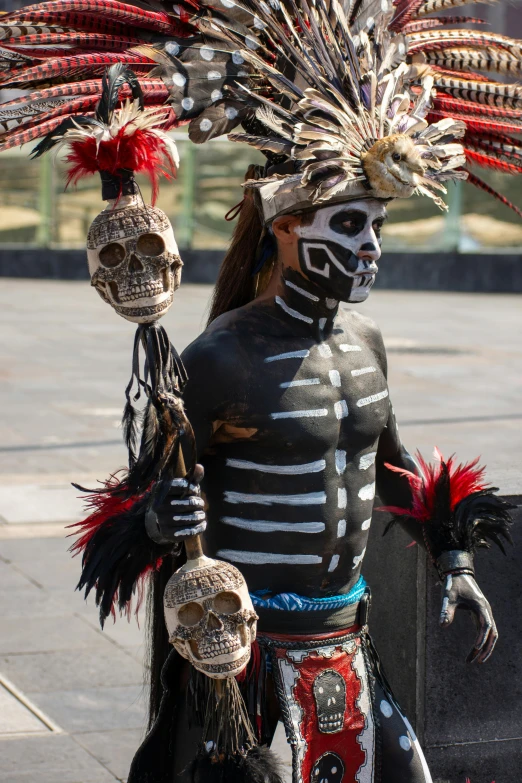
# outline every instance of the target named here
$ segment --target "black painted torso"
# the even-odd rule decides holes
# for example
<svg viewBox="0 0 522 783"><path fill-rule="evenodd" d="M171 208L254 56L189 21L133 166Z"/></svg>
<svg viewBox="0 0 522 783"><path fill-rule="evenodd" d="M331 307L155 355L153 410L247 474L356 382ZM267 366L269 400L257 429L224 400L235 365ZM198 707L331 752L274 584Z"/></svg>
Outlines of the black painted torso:
<svg viewBox="0 0 522 783"><path fill-rule="evenodd" d="M345 592L358 580L368 537L375 490L377 450L377 469L383 458L391 460L401 449L388 397L385 362L380 334L373 323L355 312L327 308L290 291L283 304L274 300L248 305L221 317L183 353L190 380L185 393L187 412L196 432L200 460L206 469L203 487L207 502L208 527L205 536L206 554L231 561L242 570L250 590L268 589L272 594L288 591L316 597ZM295 311L309 320L297 319Z"/></svg>

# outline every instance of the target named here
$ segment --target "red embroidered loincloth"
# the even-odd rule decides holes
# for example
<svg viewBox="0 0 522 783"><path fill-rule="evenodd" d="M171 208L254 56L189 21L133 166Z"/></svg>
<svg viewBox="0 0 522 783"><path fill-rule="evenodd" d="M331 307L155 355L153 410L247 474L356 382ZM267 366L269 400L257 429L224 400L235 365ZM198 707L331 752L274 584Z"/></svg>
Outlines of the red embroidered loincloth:
<svg viewBox="0 0 522 783"><path fill-rule="evenodd" d="M337 633L312 638L302 637L263 636L259 642L270 649L272 668L288 740L292 747L294 782L299 783L370 783L373 779L375 743L375 729L372 710L372 697L364 632L357 625L341 634Z"/></svg>

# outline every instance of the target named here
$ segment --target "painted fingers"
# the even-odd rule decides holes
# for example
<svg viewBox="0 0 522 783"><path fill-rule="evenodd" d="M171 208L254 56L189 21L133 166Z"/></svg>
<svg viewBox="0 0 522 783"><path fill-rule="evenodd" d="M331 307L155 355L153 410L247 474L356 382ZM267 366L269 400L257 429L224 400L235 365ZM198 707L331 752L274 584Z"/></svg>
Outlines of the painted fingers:
<svg viewBox="0 0 522 783"><path fill-rule="evenodd" d="M202 465L197 464L190 482L185 479L172 479L168 491L161 502L156 505L153 512L157 529L157 535L165 542L176 542L204 532L207 524L204 501L201 497L199 483L203 478L204 472Z"/></svg>
<svg viewBox="0 0 522 783"><path fill-rule="evenodd" d="M494 648L498 639L498 633L490 605L472 576L468 574L446 575L440 620L441 626L446 627L452 623L454 618L456 609L461 608L467 609L471 614L478 630L475 643L466 660L469 663L475 662L484 663L491 657Z"/></svg>

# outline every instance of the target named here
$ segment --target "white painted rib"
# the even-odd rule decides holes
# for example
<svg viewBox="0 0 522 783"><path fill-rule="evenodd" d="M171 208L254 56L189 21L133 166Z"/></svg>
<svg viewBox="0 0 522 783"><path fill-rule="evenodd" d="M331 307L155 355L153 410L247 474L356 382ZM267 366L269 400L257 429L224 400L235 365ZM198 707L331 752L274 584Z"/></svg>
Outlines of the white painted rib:
<svg viewBox="0 0 522 783"><path fill-rule="evenodd" d="M339 538L343 537L346 533L346 521L347 520L343 519L338 522L337 533L337 537Z"/></svg>
<svg viewBox="0 0 522 783"><path fill-rule="evenodd" d="M352 370L351 373L354 377L376 372L376 368L373 366L363 367L365 368L356 369Z"/></svg>
<svg viewBox="0 0 522 783"><path fill-rule="evenodd" d="M314 302L318 302L320 301L319 297L313 294L298 286L289 280L285 280L285 285L292 289L301 295L305 297Z"/></svg>
<svg viewBox="0 0 522 783"><path fill-rule="evenodd" d="M346 450L335 450L335 463L336 471L338 475L342 475L346 469L347 462L346 461Z"/></svg>
<svg viewBox="0 0 522 783"><path fill-rule="evenodd" d="M326 492L317 492L289 495L255 494L244 493L232 491L225 491L224 496L225 501L232 504L247 503L266 505L272 505L277 504L297 506L314 505L322 505L326 503Z"/></svg>
<svg viewBox="0 0 522 783"><path fill-rule="evenodd" d="M318 346L318 351L321 357L326 358L328 358L332 356L332 352L328 344L324 343L320 343Z"/></svg>
<svg viewBox="0 0 522 783"><path fill-rule="evenodd" d="M348 408L347 404L345 400L341 400L334 404L334 411L337 419L339 420L348 416Z"/></svg>
<svg viewBox="0 0 522 783"><path fill-rule="evenodd" d="M286 388L299 387L311 385L316 385L320 384L320 378L306 378L308 379L303 379L280 383L280 388Z"/></svg>
<svg viewBox="0 0 522 783"><path fill-rule="evenodd" d="M360 555L356 556L353 557L353 563L352 570L358 567L358 566L362 561L364 558L366 550L366 546Z"/></svg>
<svg viewBox="0 0 522 783"><path fill-rule="evenodd" d="M294 411L286 411L271 413L270 416L273 419L297 418L312 417L320 417L328 415L327 409L321 409L300 410Z"/></svg>
<svg viewBox="0 0 522 783"><path fill-rule="evenodd" d="M362 487L359 491L358 495L361 500L373 500L375 496L375 481Z"/></svg>
<svg viewBox="0 0 522 783"><path fill-rule="evenodd" d="M383 391L375 394L358 400L357 405L358 407L362 407L379 401L387 397L388 397L388 389Z"/></svg>
<svg viewBox="0 0 522 783"><path fill-rule="evenodd" d="M325 529L325 524L322 522L299 522L295 523L285 522L277 522L265 520L252 520L234 517L222 517L220 522L234 527L261 533L285 532L311 534L322 533Z"/></svg>
<svg viewBox="0 0 522 783"><path fill-rule="evenodd" d="M332 386L336 387L340 387L341 386L341 382L340 373L336 370L331 370L329 371L329 375L330 381Z"/></svg>
<svg viewBox="0 0 522 783"><path fill-rule="evenodd" d="M361 527L362 530L367 530L370 528L372 519L370 518L368 519L363 521Z"/></svg>
<svg viewBox="0 0 522 783"><path fill-rule="evenodd" d="M359 470L366 470L374 464L376 456L376 452L369 452L369 453L362 455L359 460Z"/></svg>
<svg viewBox="0 0 522 783"><path fill-rule="evenodd" d="M321 557L314 555L307 555L301 554L297 555L242 551L238 550L222 549L217 552L216 557L222 559L238 563L255 565L276 564L299 565L310 565L319 564L323 561Z"/></svg>
<svg viewBox="0 0 522 783"><path fill-rule="evenodd" d="M338 554L334 554L332 557L328 568L328 572L332 572L337 568L339 561L340 557Z"/></svg>
<svg viewBox="0 0 522 783"><path fill-rule="evenodd" d="M341 344L340 343L339 348L342 352L359 352L363 350L360 346L349 344Z"/></svg>
<svg viewBox="0 0 522 783"><path fill-rule="evenodd" d="M346 488L338 488L338 508L343 509L347 508L347 492Z"/></svg>
<svg viewBox="0 0 522 783"><path fill-rule="evenodd" d="M275 299L276 303L290 316L298 320L300 320L308 324L313 324L313 318L306 316L294 309L288 306L286 302L280 297L276 295Z"/></svg>
<svg viewBox="0 0 522 783"><path fill-rule="evenodd" d="M323 471L326 466L326 461L323 459L308 463L289 465L278 465L262 464L240 459L227 458L226 462L226 466L240 469L251 470L273 474L289 475L315 473Z"/></svg>
<svg viewBox="0 0 522 783"><path fill-rule="evenodd" d="M266 363L270 363L276 361L298 358L307 358L310 352L306 349L303 350L293 351L271 356L265 358L264 361Z"/></svg>

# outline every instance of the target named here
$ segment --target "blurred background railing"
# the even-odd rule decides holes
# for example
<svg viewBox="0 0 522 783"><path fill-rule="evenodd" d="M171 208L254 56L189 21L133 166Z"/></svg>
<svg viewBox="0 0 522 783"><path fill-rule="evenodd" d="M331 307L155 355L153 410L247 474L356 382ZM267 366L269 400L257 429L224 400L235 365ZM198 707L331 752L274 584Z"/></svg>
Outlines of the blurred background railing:
<svg viewBox="0 0 522 783"><path fill-rule="evenodd" d="M84 248L88 226L102 207L99 180L94 177L66 190L63 163L49 156L36 160L28 158L32 144L28 147L3 153L0 168L0 246L18 245L55 248ZM193 145L182 131L174 133L181 156L179 180L163 184L158 204L171 218L180 249L222 250L226 247L234 224L225 221L225 215L242 197L241 183L249 163L263 160L261 155L240 145L219 139L202 146ZM390 219L383 232L387 252L399 251L457 251L465 253L519 252L522 247L522 221L504 206L482 192L466 184L449 185L448 197L449 211L443 214L430 200L421 197L392 203L389 207ZM520 201L520 184L516 178L491 172L485 179L515 202ZM150 197L150 188L146 180L139 179L145 200Z"/></svg>

